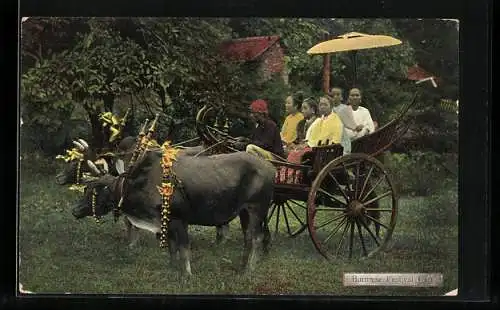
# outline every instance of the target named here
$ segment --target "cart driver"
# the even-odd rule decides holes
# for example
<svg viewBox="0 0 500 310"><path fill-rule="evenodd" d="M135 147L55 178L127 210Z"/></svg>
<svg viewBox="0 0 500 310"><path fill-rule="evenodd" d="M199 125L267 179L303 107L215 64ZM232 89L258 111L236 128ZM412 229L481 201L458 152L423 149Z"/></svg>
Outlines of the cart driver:
<svg viewBox="0 0 500 310"><path fill-rule="evenodd" d="M275 154L282 158L284 157L284 152L279 129L275 123L268 117L268 112L267 101L259 99L252 102L250 106L251 113L250 116L256 122L249 140L245 141L241 139L240 143L250 142L250 144L246 145L246 152L262 157L269 160L275 159Z"/></svg>

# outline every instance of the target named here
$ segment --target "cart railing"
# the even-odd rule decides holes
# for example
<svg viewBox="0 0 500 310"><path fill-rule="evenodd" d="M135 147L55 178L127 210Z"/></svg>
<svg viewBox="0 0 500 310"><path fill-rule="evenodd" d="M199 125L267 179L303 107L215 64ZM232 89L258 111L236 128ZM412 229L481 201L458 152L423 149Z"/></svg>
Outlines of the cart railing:
<svg viewBox="0 0 500 310"><path fill-rule="evenodd" d="M351 153L361 153L368 154L372 156L376 156L387 150L396 141L403 136L412 124L414 120L408 115L408 111L415 105L418 94L417 92L410 102L404 106L397 117L374 132L368 135L359 138L352 141L351 148Z"/></svg>

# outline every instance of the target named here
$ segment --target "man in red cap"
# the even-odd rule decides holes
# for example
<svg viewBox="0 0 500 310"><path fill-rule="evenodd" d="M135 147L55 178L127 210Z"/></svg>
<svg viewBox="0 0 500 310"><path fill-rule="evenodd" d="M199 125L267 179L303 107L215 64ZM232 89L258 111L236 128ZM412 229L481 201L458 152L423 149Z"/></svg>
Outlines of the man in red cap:
<svg viewBox="0 0 500 310"><path fill-rule="evenodd" d="M285 157L279 129L275 123L268 117L268 109L266 101L259 99L252 102L250 106L251 113L251 117L255 122L256 124L250 137L250 143L246 147L246 151L266 159L274 159L276 154L283 159Z"/></svg>

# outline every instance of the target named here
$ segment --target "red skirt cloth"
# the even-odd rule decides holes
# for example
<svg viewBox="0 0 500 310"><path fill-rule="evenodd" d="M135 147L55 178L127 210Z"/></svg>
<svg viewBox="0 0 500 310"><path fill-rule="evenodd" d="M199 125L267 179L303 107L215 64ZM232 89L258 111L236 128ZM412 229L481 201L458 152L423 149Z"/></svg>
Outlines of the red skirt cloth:
<svg viewBox="0 0 500 310"><path fill-rule="evenodd" d="M285 167L281 167L279 174L279 183L300 184L302 179L302 172L294 170L295 169ZM287 159L288 163L301 164L301 160L304 153L311 151L311 147L305 146L307 147L299 147L289 151Z"/></svg>

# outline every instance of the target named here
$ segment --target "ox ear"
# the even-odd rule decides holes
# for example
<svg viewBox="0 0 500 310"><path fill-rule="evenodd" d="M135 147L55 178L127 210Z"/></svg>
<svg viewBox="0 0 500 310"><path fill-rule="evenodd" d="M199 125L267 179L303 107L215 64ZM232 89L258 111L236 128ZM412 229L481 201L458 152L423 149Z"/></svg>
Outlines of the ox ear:
<svg viewBox="0 0 500 310"><path fill-rule="evenodd" d="M124 163L122 159L118 159L115 164L116 171L117 171L119 175L123 174L125 171L124 167Z"/></svg>

